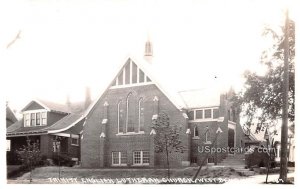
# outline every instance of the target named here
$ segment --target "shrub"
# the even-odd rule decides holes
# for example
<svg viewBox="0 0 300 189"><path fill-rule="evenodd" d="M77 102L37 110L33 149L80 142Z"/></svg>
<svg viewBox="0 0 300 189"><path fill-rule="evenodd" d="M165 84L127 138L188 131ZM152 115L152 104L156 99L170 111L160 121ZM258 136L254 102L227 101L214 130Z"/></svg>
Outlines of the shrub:
<svg viewBox="0 0 300 189"><path fill-rule="evenodd" d="M64 166L68 166L71 167L75 165L75 161L73 161L71 157L65 154L58 154L56 153L53 158L53 163L56 165Z"/></svg>

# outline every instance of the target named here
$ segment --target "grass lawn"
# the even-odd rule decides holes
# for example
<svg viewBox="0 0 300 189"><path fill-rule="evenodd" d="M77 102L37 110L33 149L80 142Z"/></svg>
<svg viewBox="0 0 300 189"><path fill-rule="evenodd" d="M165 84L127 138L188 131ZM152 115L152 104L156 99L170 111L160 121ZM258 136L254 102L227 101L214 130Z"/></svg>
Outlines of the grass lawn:
<svg viewBox="0 0 300 189"><path fill-rule="evenodd" d="M76 177L76 183L85 183L82 181L90 181L86 183L94 183L89 179L100 180L105 180L103 179L113 180L118 183L117 180L122 181L126 178L143 178L158 179L167 178L167 169L90 169L70 167L61 167L61 174L60 178L64 178L59 180L58 179L59 174L58 172L59 168L55 166L50 166L48 167L43 167L37 168L32 171L32 179L33 183L53 183L53 184L74 182ZM223 178L227 178L229 179L242 177L232 169L223 167L203 167L198 176L199 179ZM187 167L189 168L177 169L171 169L171 178L182 178L191 179L197 171L197 167ZM8 180L8 183L29 183L30 173L26 173L21 176L17 178L12 180ZM212 182L207 180L203 182Z"/></svg>

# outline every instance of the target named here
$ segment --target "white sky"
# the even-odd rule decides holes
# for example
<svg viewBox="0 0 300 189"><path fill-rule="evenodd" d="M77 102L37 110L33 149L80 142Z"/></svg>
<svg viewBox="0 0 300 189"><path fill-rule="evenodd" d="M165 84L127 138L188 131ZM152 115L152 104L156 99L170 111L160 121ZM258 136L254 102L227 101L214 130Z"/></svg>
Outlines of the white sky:
<svg viewBox="0 0 300 189"><path fill-rule="evenodd" d="M104 0L100 1L58 0L12 0L0 3L0 34L0 60L2 68L5 93L5 98L9 101L12 108L20 110L33 98L40 98L64 102L67 94L71 93L71 100L79 100L84 98L84 86L90 86L94 97L99 95L100 89L104 87L113 79L113 75L128 53L138 56L143 56L144 44L149 34L153 43L155 63L161 64L161 74L177 76L172 86L175 90L178 85L185 85L186 89L193 88L200 88L211 83L210 79L217 76L222 85L227 87L231 85L236 89L240 89L243 83L241 76L245 69L259 70L260 53L271 43L264 41L261 35L264 24L276 25L283 22L282 1L243 0L221 1L208 0L156 1ZM20 37L9 48L5 48L15 37L20 30ZM190 80L199 80L199 86L191 85L187 82L182 82ZM293 18L293 5L290 11Z"/></svg>

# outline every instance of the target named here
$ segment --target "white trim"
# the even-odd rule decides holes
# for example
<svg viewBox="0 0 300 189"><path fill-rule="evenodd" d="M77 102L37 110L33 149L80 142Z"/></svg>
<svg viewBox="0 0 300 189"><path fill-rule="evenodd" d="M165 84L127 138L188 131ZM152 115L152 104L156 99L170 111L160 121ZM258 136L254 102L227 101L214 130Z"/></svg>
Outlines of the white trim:
<svg viewBox="0 0 300 189"><path fill-rule="evenodd" d="M156 133L155 129L152 129L150 133L150 135L156 135Z"/></svg>
<svg viewBox="0 0 300 189"><path fill-rule="evenodd" d="M141 97L138 102L138 132L140 132L141 126L141 112L142 114L141 107L142 109L141 105L141 102L143 102L143 97ZM144 124L143 125L144 127Z"/></svg>
<svg viewBox="0 0 300 189"><path fill-rule="evenodd" d="M120 151L113 151L111 152L112 156L111 154L112 159L111 164L113 166L127 166L127 163L121 163L122 156L122 152ZM118 164L114 164L113 158L114 159L113 153L118 153L118 159L119 163ZM126 161L127 159L127 154L126 156ZM126 151L123 152L128 153Z"/></svg>
<svg viewBox="0 0 300 189"><path fill-rule="evenodd" d="M186 134L191 134L190 128L188 128L186 132Z"/></svg>
<svg viewBox="0 0 300 189"><path fill-rule="evenodd" d="M219 117L217 120L217 122L223 122L224 121L224 117Z"/></svg>
<svg viewBox="0 0 300 189"><path fill-rule="evenodd" d="M103 131L100 135L100 138L105 138L106 136L104 132Z"/></svg>
<svg viewBox="0 0 300 189"><path fill-rule="evenodd" d="M197 126L194 126L193 133L194 131L193 135L193 137L199 137L199 132ZM198 135L196 136L195 134L196 132L195 131L197 131Z"/></svg>
<svg viewBox="0 0 300 189"><path fill-rule="evenodd" d="M125 133L129 132L128 131L128 123L129 119L128 121L129 117L129 110L128 112L129 108L129 99L132 94L131 92L127 95L126 102L126 113L125 128Z"/></svg>
<svg viewBox="0 0 300 189"><path fill-rule="evenodd" d="M123 75L123 84L121 85L126 85L125 82L126 79L124 78L126 78L125 71L126 70L124 65L123 72L122 71ZM126 65L126 64L125 63L125 65Z"/></svg>
<svg viewBox="0 0 300 189"><path fill-rule="evenodd" d="M102 124L107 124L108 120L109 119L103 119L102 122Z"/></svg>
<svg viewBox="0 0 300 189"><path fill-rule="evenodd" d="M125 136L138 135L145 134L145 132L143 131L139 131L141 132L131 132L121 133L117 133L116 136Z"/></svg>
<svg viewBox="0 0 300 189"><path fill-rule="evenodd" d="M139 86L150 85L154 83L152 82L144 82L142 83L138 83L130 84L122 85L114 86L110 86L109 90L110 89L116 89L123 88L134 87Z"/></svg>
<svg viewBox="0 0 300 189"><path fill-rule="evenodd" d="M116 73L116 76L119 76L120 72L120 71L124 66L124 61L126 65L126 63L129 58L137 65L137 68L141 70L150 78L151 82L142 83L145 85L154 84L155 84L163 94L167 96L167 97L175 106L178 110L181 110L183 107L177 103L175 99L161 87L162 86L158 84L152 74L146 69L145 68L146 64L150 64L148 62L142 59L141 59L138 61L137 62L135 57L134 59L132 55L127 55L122 63L119 67ZM96 99L88 108L85 112L84 115L84 117L88 116L90 112L94 109L95 106L105 93L108 89L113 88L112 85L114 81L115 77L114 77L107 87L102 90L100 94ZM118 88L118 86L115 86L115 88ZM123 88L125 87L121 87L119 88ZM129 86L124 85L127 87ZM144 63L139 63L142 62ZM145 66L142 65L144 64Z"/></svg>
<svg viewBox="0 0 300 189"><path fill-rule="evenodd" d="M192 123L195 122L201 122L214 121L218 121L219 116L218 118L213 118L214 116L214 111L215 109L219 109L219 107L211 107L207 108L195 109L189 111L189 112L193 112L194 116L194 119L188 121ZM205 118L205 112L206 110L210 110L211 112L211 117L209 118ZM202 118L198 119L196 117L196 111L202 111Z"/></svg>
<svg viewBox="0 0 300 189"><path fill-rule="evenodd" d="M150 163L144 163L143 160L144 156L144 152L148 152L149 154L149 162L150 162L150 151L144 150L145 151L141 150L137 150L132 152L133 153L132 158L133 156L132 166L149 166L150 164ZM140 162L142 163L135 163L134 160L135 158L134 153L136 152L140 152Z"/></svg>
<svg viewBox="0 0 300 189"><path fill-rule="evenodd" d="M186 113L182 113L183 117L186 119L188 119L188 115Z"/></svg>
<svg viewBox="0 0 300 189"><path fill-rule="evenodd" d="M37 109L39 110L35 110L25 111L23 113L23 123L24 127L36 127L47 126L47 120L48 118L47 113L48 111L44 109ZM36 124L37 120L36 117L37 119L37 113L40 113L40 124L38 125ZM46 113L46 124L43 124L43 120L42 115L44 113ZM31 114L34 114L35 120L34 118L35 122L33 125L31 122ZM29 115L29 125L26 124L26 115Z"/></svg>
<svg viewBox="0 0 300 189"><path fill-rule="evenodd" d="M187 122L192 123L205 122L219 121L217 120L219 119L214 119L208 118L210 119L202 119L194 120L190 120Z"/></svg>
<svg viewBox="0 0 300 189"><path fill-rule="evenodd" d="M132 61L130 58L129 67L130 73L129 78L130 76L129 80L129 83L132 84Z"/></svg>
<svg viewBox="0 0 300 189"><path fill-rule="evenodd" d="M54 133L50 135L60 136L64 137L71 138L70 134L68 133ZM77 135L72 135L72 138L79 139L79 136Z"/></svg>
<svg viewBox="0 0 300 189"><path fill-rule="evenodd" d="M70 136L71 140L71 143L70 141L71 145L72 146L79 146L79 142L80 138L79 140L79 135L72 135L71 133L71 138ZM77 143L75 144L76 143L72 143L72 139L76 139Z"/></svg>
<svg viewBox="0 0 300 189"><path fill-rule="evenodd" d="M120 130L120 105L122 102L122 100L120 100L117 105L117 129L118 129L117 133L121 133L119 132Z"/></svg>
<svg viewBox="0 0 300 189"><path fill-rule="evenodd" d="M43 109L36 109L34 110L29 110L21 112L24 114L25 113L36 113L43 112L47 112L47 110Z"/></svg>
<svg viewBox="0 0 300 189"><path fill-rule="evenodd" d="M236 125L236 122L235 122L228 120L228 123L234 125Z"/></svg>
<svg viewBox="0 0 300 189"><path fill-rule="evenodd" d="M139 70L140 70L138 66L136 64L137 70L137 83L139 83Z"/></svg>
<svg viewBox="0 0 300 189"><path fill-rule="evenodd" d="M45 109L49 111L51 111L48 107L39 101L37 100L33 100L25 106L21 111L22 112L24 112L24 109L28 108L33 102L35 102L40 105Z"/></svg>

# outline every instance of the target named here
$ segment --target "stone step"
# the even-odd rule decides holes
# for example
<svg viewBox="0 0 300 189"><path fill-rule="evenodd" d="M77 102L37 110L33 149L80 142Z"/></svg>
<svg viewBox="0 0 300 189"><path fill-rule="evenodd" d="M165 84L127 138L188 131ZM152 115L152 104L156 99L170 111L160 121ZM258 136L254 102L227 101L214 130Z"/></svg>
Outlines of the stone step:
<svg viewBox="0 0 300 189"><path fill-rule="evenodd" d="M241 174L239 175L246 176L252 176L256 173L253 171L251 171L247 170L249 171L237 172Z"/></svg>
<svg viewBox="0 0 300 189"><path fill-rule="evenodd" d="M220 163L229 164L246 164L243 162L229 162L223 161Z"/></svg>

